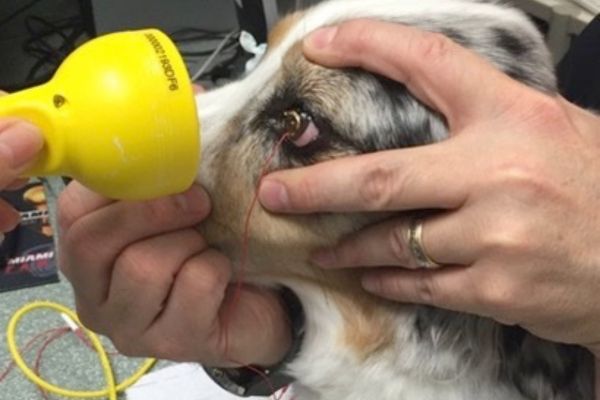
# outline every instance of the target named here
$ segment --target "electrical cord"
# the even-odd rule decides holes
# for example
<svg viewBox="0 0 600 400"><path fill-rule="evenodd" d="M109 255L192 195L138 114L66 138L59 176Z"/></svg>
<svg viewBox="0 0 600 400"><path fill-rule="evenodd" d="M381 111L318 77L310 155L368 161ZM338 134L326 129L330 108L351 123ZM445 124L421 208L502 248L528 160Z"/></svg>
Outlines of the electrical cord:
<svg viewBox="0 0 600 400"><path fill-rule="evenodd" d="M71 398L92 398L107 397L111 400L117 400L117 394L124 391L135 383L154 366L156 359L146 359L140 368L132 375L119 384L116 383L113 371L107 354L97 335L90 331L84 328L74 312L66 307L56 303L44 301L30 303L19 309L11 318L6 331L8 348L12 358L17 366L30 381L47 392ZM38 309L47 309L67 315L70 319L74 321L79 329L86 334L99 357L103 370L107 384L106 388L101 390L86 391L72 390L63 388L50 383L46 381L35 373L25 362L20 352L16 342L16 330L21 319L27 314Z"/></svg>
<svg viewBox="0 0 600 400"><path fill-rule="evenodd" d="M235 30L230 32L229 32L210 56L206 61L191 78L192 82L196 81L205 74L210 66L216 58L223 50L226 46L231 38L235 36L239 32Z"/></svg>
<svg viewBox="0 0 600 400"><path fill-rule="evenodd" d="M174 42L181 42L203 40L210 40L221 39L225 37L230 31L218 31L192 27L188 27L171 32L169 35Z"/></svg>
<svg viewBox="0 0 600 400"><path fill-rule="evenodd" d="M180 51L183 56L208 56L212 54L215 49L212 49L200 51L187 51L183 49L187 45L194 42L223 40L225 38L229 35L230 31L216 31L199 28L183 28L169 34L172 40L181 47ZM238 44L235 41L228 44L222 51L226 51L234 47Z"/></svg>
<svg viewBox="0 0 600 400"><path fill-rule="evenodd" d="M40 79L45 80L49 79L62 62L75 48L78 41L85 33L85 29L82 18L78 16L70 17L53 22L48 21L42 18L35 16L31 16L26 19L25 24L30 37L24 42L23 47L24 51L37 60L30 70L27 77L27 81L37 81ZM47 71L44 75L40 76L40 71L45 67Z"/></svg>
<svg viewBox="0 0 600 400"><path fill-rule="evenodd" d="M8 16L0 20L0 26L1 26L11 21L11 20L34 6L42 0L34 0L21 7L12 13Z"/></svg>
<svg viewBox="0 0 600 400"><path fill-rule="evenodd" d="M212 55L215 50L216 49L208 49L210 50L196 51L191 51L181 50L180 53L185 57L197 57L208 56ZM223 53L224 53L237 48L240 44L236 41L233 41L225 45L221 51Z"/></svg>

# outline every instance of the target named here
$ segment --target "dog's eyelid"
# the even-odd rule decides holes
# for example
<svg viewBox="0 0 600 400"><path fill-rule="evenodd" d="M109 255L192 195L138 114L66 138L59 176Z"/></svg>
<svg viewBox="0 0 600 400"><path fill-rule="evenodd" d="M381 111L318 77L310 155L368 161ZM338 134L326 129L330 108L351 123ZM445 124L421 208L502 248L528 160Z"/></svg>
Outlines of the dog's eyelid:
<svg viewBox="0 0 600 400"><path fill-rule="evenodd" d="M298 135L294 138L289 138L295 146L300 148L308 145L318 139L320 133L319 129L313 121L309 120L308 124L307 124L305 129Z"/></svg>
<svg viewBox="0 0 600 400"><path fill-rule="evenodd" d="M320 130L316 124L312 115L300 108L293 108L285 111L282 114L284 130L283 134L287 135L289 141L293 143L296 147L304 147L318 139L320 132Z"/></svg>

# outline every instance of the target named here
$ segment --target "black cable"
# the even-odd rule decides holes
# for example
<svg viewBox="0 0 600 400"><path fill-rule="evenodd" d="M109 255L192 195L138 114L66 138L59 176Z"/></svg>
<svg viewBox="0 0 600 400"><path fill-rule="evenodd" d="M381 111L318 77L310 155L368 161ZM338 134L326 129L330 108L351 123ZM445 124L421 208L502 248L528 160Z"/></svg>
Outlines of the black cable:
<svg viewBox="0 0 600 400"><path fill-rule="evenodd" d="M213 49L198 51L190 51L180 50L180 53L185 57L190 57L209 56L214 52L216 48L211 48ZM236 48L240 44L236 41L233 41L225 46L222 50L223 51L220 52L225 53Z"/></svg>
<svg viewBox="0 0 600 400"><path fill-rule="evenodd" d="M235 69L241 64L238 64L248 59L249 55L245 52L241 46L236 48L236 52L230 57L216 64L198 78L197 81L204 81L209 80L214 83L216 83L221 79L229 79L233 77L236 71Z"/></svg>
<svg viewBox="0 0 600 400"><path fill-rule="evenodd" d="M36 82L48 80L64 59L75 49L77 42L85 32L85 29L82 18L78 16L66 18L52 22L36 16L31 16L26 19L25 24L30 36L23 45L24 51L37 60L30 70L26 80ZM44 68L48 71L40 77L40 71ZM58 45L54 44L59 41Z"/></svg>
<svg viewBox="0 0 600 400"><path fill-rule="evenodd" d="M31 8L42 0L34 0L29 3L18 9L8 16L3 19L0 20L0 26L1 26L8 22L19 15L20 14L26 11Z"/></svg>
<svg viewBox="0 0 600 400"><path fill-rule="evenodd" d="M179 41L194 40L206 38L211 39L217 39L226 37L230 31L221 31L205 29L201 28L189 27L185 28L179 29L170 33L169 36L175 41Z"/></svg>

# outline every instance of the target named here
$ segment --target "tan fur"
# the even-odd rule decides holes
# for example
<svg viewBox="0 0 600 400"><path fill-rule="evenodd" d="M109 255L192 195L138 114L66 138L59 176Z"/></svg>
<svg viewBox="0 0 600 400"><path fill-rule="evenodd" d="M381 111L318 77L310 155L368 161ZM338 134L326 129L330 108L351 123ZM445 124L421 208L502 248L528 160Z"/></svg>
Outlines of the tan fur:
<svg viewBox="0 0 600 400"><path fill-rule="evenodd" d="M266 212L258 202L252 215L247 258L243 254L244 222L258 182L259 174L274 145L286 132L288 110L297 112L307 130L295 142L287 141L274 159L273 170L300 167L334 158L382 149L417 145L445 139L448 133L444 121L407 94L401 84L355 69L334 70L308 63L302 52L302 39L314 29L354 18L370 18L406 23L457 37L501 68L517 75L527 73L525 80L552 92L551 64L545 65L542 39L524 17L483 1L338 0L324 3L285 20L271 34L269 51L254 71L241 80L197 97L203 128L203 163L198 180L207 187L213 201L213 213L200 227L208 243L229 257L245 282L270 287L285 285L295 292L305 308L306 330L300 351L285 371L296 379L293 395L304 400L427 399L462 400L470 399L505 400L586 398L590 396L568 396L553 390L571 379L552 347L507 344L504 332L512 335L512 330L473 316L374 299L360 287L360 270L327 271L314 266L307 260L314 249L330 245L368 225L391 216L378 213L323 213L311 215L279 215ZM530 54L513 60L511 44L502 43L511 37L524 39L523 47L537 46ZM565 357L565 367L579 366L579 360Z"/></svg>
<svg viewBox="0 0 600 400"><path fill-rule="evenodd" d="M269 213L257 203L250 224L248 261L242 279L260 283L295 281L316 286L339 306L345 325L340 334L340 343L353 351L357 358L363 359L391 345L394 338L394 328L391 322L393 311L391 307L369 295L361 288L358 273L351 271L325 271L312 265L308 261L310 252L316 248L336 243L343 234L354 231L374 217L329 215L325 219L321 216L286 216ZM256 180L271 149L266 150L260 143L259 136L251 134L247 121L240 116L231 121L208 154L203 171L211 171L208 187L214 207L210 217L200 228L210 243L219 248L235 260L239 269L241 262L244 224L255 190ZM286 54L279 78L283 81L294 76L303 76L307 86L298 89L323 109L336 110L343 98L352 94L342 91L350 83L339 81L347 78L332 75L325 69L314 65L305 60L300 44L296 44ZM274 29L270 39L271 44L278 42L301 17L300 12L286 18ZM253 106L258 110L262 105L252 102L247 110L251 115ZM335 158L342 155L333 150L325 158Z"/></svg>
<svg viewBox="0 0 600 400"><path fill-rule="evenodd" d="M344 317L346 327L341 341L347 347L353 350L356 356L363 360L376 353L384 350L393 345L395 328L393 324L391 304L386 306L382 301L364 295L364 291L359 287L352 288L348 284L340 294L337 293L333 295L335 301L338 305Z"/></svg>
<svg viewBox="0 0 600 400"><path fill-rule="evenodd" d="M268 42L269 48L273 48L280 44L282 40L286 37L288 32L303 18L304 12L296 12L286 16L286 17L280 20L273 28L269 34L268 38Z"/></svg>

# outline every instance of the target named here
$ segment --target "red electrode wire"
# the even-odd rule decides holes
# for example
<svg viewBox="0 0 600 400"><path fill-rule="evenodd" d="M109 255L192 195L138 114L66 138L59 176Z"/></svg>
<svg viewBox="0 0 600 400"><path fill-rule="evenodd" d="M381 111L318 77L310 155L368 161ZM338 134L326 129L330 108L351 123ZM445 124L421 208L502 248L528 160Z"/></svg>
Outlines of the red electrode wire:
<svg viewBox="0 0 600 400"><path fill-rule="evenodd" d="M51 344L62 337L71 332L89 349L95 351L95 350L85 335L81 331L80 329L73 331L68 327L64 327L60 328L50 329L37 335L28 341L22 349L22 353L28 353L42 338L43 340L37 352L34 367L34 371L36 375L41 376L40 373L41 365L44 353ZM0 384L4 381L16 366L15 362L11 361L4 371L0 375ZM38 388L44 399L48 400L48 395L42 388ZM112 351L113 352L107 352L107 355L116 356L120 353Z"/></svg>
<svg viewBox="0 0 600 400"><path fill-rule="evenodd" d="M52 329L41 333L37 335L33 338L28 341L23 348L23 353L29 352L38 340L58 330L56 329ZM0 383L2 383L12 371L15 368L16 364L15 362L11 360L8 365L5 369L0 375Z"/></svg>
<svg viewBox="0 0 600 400"><path fill-rule="evenodd" d="M60 328L55 330L49 338L47 338L38 351L35 362L34 367L34 371L36 375L41 376L40 373L42 358L45 351L49 346L51 344L55 341L59 339L68 333L71 332L71 328ZM42 388L38 388L41 394L45 400L49 400L47 393Z"/></svg>
<svg viewBox="0 0 600 400"><path fill-rule="evenodd" d="M269 156L263 164L260 172L258 181L255 188L253 198L248 208L245 219L243 235L241 245L241 254L240 263L236 278L232 299L227 305L223 315L223 327L225 347L225 355L229 358L229 342L228 331L230 320L237 305L240 299L244 283L244 279L248 265L249 257L250 225L252 216L258 202L259 190L262 180L269 173L269 168L283 143L290 135L285 133L273 147ZM284 392L281 395L277 396L276 390L266 374L260 370L254 367L240 363L230 359L230 361L252 371L262 377L272 391L274 400L281 400Z"/></svg>
<svg viewBox="0 0 600 400"><path fill-rule="evenodd" d="M250 225L252 215L257 204L260 185L264 176L266 176L273 161L284 141L288 138L289 134L282 136L274 146L271 153L264 163L262 167L252 200L246 214L242 242L241 246L242 250L240 262L235 284L232 300L228 304L223 316L223 328L225 344L225 354L227 355L229 351L228 329L231 316L240 299L243 287L243 283L247 267L249 255L249 247ZM24 346L23 351L27 352L42 338L46 338L37 353L35 364L35 371L39 376L43 354L52 343L70 332L70 328L58 328L46 331L37 335ZM242 365L241 363L230 360L233 362L240 365L261 376L272 391L274 400L282 400L289 388L288 386L282 389L281 393L278 395L276 390L266 373L255 367L248 365ZM4 372L0 376L0 383L4 381L10 372L14 369L15 365L14 361L11 362ZM73 333L90 349L91 345L85 336L75 332ZM46 392L40 389L42 396L48 400Z"/></svg>

